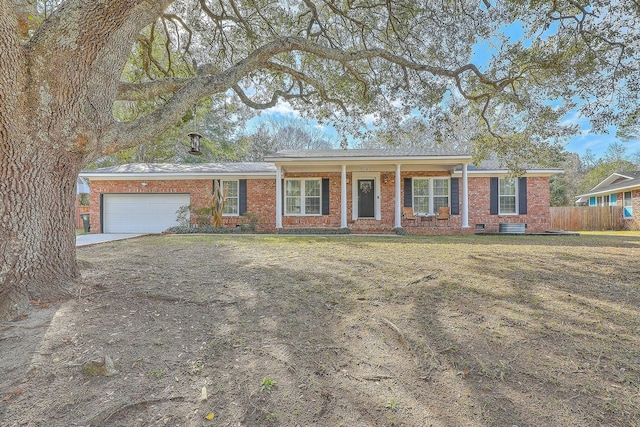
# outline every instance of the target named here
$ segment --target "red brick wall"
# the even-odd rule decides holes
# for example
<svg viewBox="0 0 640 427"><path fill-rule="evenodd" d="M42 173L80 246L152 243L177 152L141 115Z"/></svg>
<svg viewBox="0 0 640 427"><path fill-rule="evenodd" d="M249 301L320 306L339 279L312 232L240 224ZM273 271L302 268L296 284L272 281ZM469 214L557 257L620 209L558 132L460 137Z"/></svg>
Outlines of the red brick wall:
<svg viewBox="0 0 640 427"><path fill-rule="evenodd" d="M527 177L528 214L524 215L490 215L490 190L488 177L470 177L468 190L470 203L469 210L469 229L461 230L461 215L451 216L450 227L413 227L411 232L448 234L459 232L474 232L476 224L485 224L485 229L489 231L497 230L499 223L521 222L527 224L527 232L541 232L549 228L549 179L545 177ZM146 180L147 186L142 186L142 181L91 181L91 200L90 204L91 228L93 232L100 232L100 193L191 193L191 203L194 210L208 205L212 191L212 179L202 180ZM393 232L395 217L395 172L382 172L380 176L381 212L381 221L370 219L352 221L352 194L351 187L352 173L347 173L347 225L356 233L376 232L387 233ZM317 216L283 216L283 228L339 228L341 224L341 173L287 173L284 178L305 177L330 178L330 214ZM274 179L247 179L247 212L258 215L257 231L275 231L275 187L276 183ZM411 177L449 176L447 172L403 172L400 178ZM234 227L245 219L236 216L230 217L225 216L222 223L226 227ZM404 203L403 182L401 180L401 207ZM405 220L403 226L416 225ZM640 195L634 195L634 201L640 201ZM191 220L195 224L195 215ZM640 211L639 207L633 211Z"/></svg>
<svg viewBox="0 0 640 427"><path fill-rule="evenodd" d="M527 223L526 233L542 232L550 228L550 213L549 208L550 204L549 177L527 177L527 215L490 215L490 177L470 177L468 181L469 213L469 226L475 229L476 224L485 224L485 231L497 231L500 223Z"/></svg>
<svg viewBox="0 0 640 427"><path fill-rule="evenodd" d="M283 228L339 228L341 224L340 212L341 208L341 188L340 183L341 173L286 173L284 179L297 178L329 178L329 194L330 214L326 215L306 216L284 215L284 208L282 222ZM350 189L347 193L348 207L351 199ZM274 194L273 203L275 203L275 192ZM350 207L347 214L350 215Z"/></svg>
<svg viewBox="0 0 640 427"><path fill-rule="evenodd" d="M212 178L204 180L153 180L101 181L91 180L90 212L91 230L99 233L101 229L100 219L100 194L109 193L189 193L191 197L192 212L210 204L213 182ZM275 229L275 181L271 179L249 179L247 183L247 211L257 214L259 218L257 228L261 231L267 231ZM225 216L222 223L226 227L234 227L243 220L237 216ZM191 220L194 225L196 221L196 216L192 215ZM141 185L145 182L146 186Z"/></svg>
<svg viewBox="0 0 640 427"><path fill-rule="evenodd" d="M640 188L635 190L631 190L632 204L632 218L625 219L625 228L633 230L637 230L640 229ZM624 192L620 192L616 194L616 205L620 207L624 207Z"/></svg>
<svg viewBox="0 0 640 427"><path fill-rule="evenodd" d="M258 215L259 220L256 231L275 231L275 201L276 197L275 186L275 179L247 179L247 212ZM225 220L234 225L241 221L241 217L225 217Z"/></svg>

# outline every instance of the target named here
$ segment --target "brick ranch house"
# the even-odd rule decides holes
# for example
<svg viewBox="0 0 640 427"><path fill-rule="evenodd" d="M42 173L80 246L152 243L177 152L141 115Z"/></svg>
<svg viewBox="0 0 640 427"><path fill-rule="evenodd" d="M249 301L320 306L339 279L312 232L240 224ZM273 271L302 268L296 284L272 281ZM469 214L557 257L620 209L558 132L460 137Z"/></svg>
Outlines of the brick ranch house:
<svg viewBox="0 0 640 427"><path fill-rule="evenodd" d="M181 206L190 205L192 213L210 203L215 180L219 180L227 195L223 218L223 227L235 227L244 220L243 215L249 213L258 220L257 231L268 232L298 228L349 229L355 233L392 233L395 228L405 228L410 234L451 234L472 233L479 230L498 231L500 224L521 224L520 229L528 233L543 232L549 228L549 177L563 171L555 169L530 168L520 177L511 177L509 171L492 162L485 162L478 167L471 165L471 156L437 149L335 149L331 150L284 150L269 156L259 163L171 164L133 164L83 171L80 176L90 181L90 215L92 232L107 233L159 233L176 224L176 212ZM436 219L441 207L448 208L450 215L440 220ZM190 223L195 224L196 220L192 214Z"/></svg>
<svg viewBox="0 0 640 427"><path fill-rule="evenodd" d="M607 206L618 206L622 207L622 216L627 228L632 229L637 229L640 225L640 171L626 171L622 172L616 172L607 177L588 192L578 197L576 204L592 207Z"/></svg>

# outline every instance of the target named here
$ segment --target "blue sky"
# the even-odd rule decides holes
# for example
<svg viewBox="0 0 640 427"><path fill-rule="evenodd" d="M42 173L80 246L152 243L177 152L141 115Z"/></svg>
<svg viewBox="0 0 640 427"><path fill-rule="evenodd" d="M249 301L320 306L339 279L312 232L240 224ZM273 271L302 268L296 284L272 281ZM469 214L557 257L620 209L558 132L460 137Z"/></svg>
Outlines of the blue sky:
<svg viewBox="0 0 640 427"><path fill-rule="evenodd" d="M610 134L595 134L591 132L588 120L574 114L567 117L566 122L575 123L580 126L580 133L569 140L565 147L570 152L575 152L582 156L589 150L594 153L597 157L602 157L610 144L616 141L621 141L615 136L616 131L614 127L609 128ZM287 103L280 103L275 107L271 108L262 112L262 117L269 117L277 119L280 117L291 117L295 118L299 117L298 113ZM640 151L640 140L635 140L622 143L627 147L627 153L630 155ZM334 138L338 138L337 130L330 126L322 126L328 137ZM248 123L248 128L251 129L256 127L262 118L257 116ZM308 126L318 126L316 122L309 121Z"/></svg>
<svg viewBox="0 0 640 427"><path fill-rule="evenodd" d="M580 130L578 135L571 138L565 146L567 151L577 153L582 156L589 150L594 153L597 157L601 157L612 142L620 141L616 136L616 127L610 127L607 134L601 134L593 133L588 119L580 116L577 112L571 112L565 119L565 124L577 124ZM484 40L476 44L475 49L475 54L471 57L474 64L486 64L489 60L492 54L498 51L500 47L498 38L488 40ZM523 40L525 36L525 33L521 22L516 22L504 29L504 33L512 41ZM622 142L628 147L627 154L632 154L640 151L640 140ZM551 25L544 33L537 36L543 38L556 32L556 25ZM528 40L524 40L525 46L529 44Z"/></svg>

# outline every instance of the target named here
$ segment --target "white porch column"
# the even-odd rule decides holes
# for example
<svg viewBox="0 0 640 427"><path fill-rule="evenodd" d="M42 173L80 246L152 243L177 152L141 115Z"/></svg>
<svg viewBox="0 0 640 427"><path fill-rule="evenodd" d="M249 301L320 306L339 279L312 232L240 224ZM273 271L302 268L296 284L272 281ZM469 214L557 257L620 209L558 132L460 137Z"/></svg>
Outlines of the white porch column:
<svg viewBox="0 0 640 427"><path fill-rule="evenodd" d="M467 164L463 164L462 167L462 228L469 228L468 208L469 204L468 195L468 181L467 168Z"/></svg>
<svg viewBox="0 0 640 427"><path fill-rule="evenodd" d="M395 213L394 228L400 228L402 224L402 220L401 191L401 165L396 163L395 178Z"/></svg>
<svg viewBox="0 0 640 427"><path fill-rule="evenodd" d="M346 166L344 163L341 167L341 228L347 228L347 175Z"/></svg>
<svg viewBox="0 0 640 427"><path fill-rule="evenodd" d="M283 196L282 191L282 173L281 166L277 165L276 168L276 228L279 229L283 228L282 225L282 200Z"/></svg>

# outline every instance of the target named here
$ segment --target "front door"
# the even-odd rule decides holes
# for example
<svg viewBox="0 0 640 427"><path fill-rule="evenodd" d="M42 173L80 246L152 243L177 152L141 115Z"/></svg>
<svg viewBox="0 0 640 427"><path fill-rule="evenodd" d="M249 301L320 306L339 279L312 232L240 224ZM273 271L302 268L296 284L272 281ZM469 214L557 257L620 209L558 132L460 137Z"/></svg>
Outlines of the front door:
<svg viewBox="0 0 640 427"><path fill-rule="evenodd" d="M375 215L375 179L358 179L358 217L363 218L373 218Z"/></svg>

